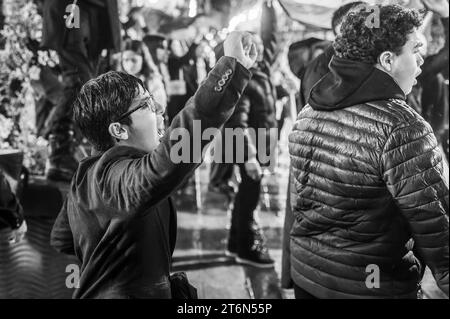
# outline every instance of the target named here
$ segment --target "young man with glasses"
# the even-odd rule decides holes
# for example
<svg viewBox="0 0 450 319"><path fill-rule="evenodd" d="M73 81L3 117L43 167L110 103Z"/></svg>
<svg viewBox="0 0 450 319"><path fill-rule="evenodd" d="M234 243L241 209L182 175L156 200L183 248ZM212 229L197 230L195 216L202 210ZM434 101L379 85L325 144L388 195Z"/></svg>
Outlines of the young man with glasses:
<svg viewBox="0 0 450 319"><path fill-rule="evenodd" d="M97 154L82 161L73 179L67 199L55 223L52 233L52 244L58 251L75 254L82 264L79 287L74 294L74 298L171 298L169 277L171 258L175 246L176 228L176 214L169 196L199 165L195 159L188 163L174 164L170 159L171 148L179 141L170 139L172 130L180 128L186 129L192 134L194 120L201 120L202 130L221 127L230 116L250 78L249 69L256 60L256 48L250 35L235 32L230 34L225 43L225 57L221 59L180 113L176 116L168 130L163 134L163 110L152 98L150 92L146 91L141 81L130 75L116 72L110 72L86 83L81 90L74 105L75 120L84 135L97 150ZM201 143L203 149L209 141L196 141Z"/></svg>

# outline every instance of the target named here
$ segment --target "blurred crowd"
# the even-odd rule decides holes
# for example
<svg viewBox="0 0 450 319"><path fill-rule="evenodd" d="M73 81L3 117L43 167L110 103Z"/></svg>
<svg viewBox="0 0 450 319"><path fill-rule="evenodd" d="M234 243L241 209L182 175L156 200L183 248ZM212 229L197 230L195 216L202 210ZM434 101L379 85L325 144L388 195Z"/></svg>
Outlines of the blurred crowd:
<svg viewBox="0 0 450 319"><path fill-rule="evenodd" d="M81 11L81 28L67 32L62 18L69 1L45 0L40 2L44 21L43 46L57 51L60 62L58 66L43 69L40 76L40 86L44 93L37 102L38 131L49 141L49 157L46 169L47 178L51 180L69 182L78 166L80 148L86 155L91 153L91 148L81 136L73 122L72 104L82 85L99 75L111 71L120 71L140 79L158 104L164 108L165 127L169 126L223 55L223 37L216 29L187 40L174 39L165 34L150 32L140 8L130 9L127 23L120 23L116 1L81 0L77 3ZM257 44L258 60L251 68L252 77L225 128L277 129L279 140L285 120L293 122L310 100L312 89L329 71L330 63L336 52L333 42L311 38L292 43L281 43L277 22L277 15L272 1L264 1L259 34L252 34ZM209 195L214 193L224 195L226 208L232 211L227 253L242 263L261 268L273 267L274 263L267 248L265 237L254 216L260 201L264 173L276 177L276 168L269 171L258 157L259 143L246 136L245 142L249 150L244 163L210 163ZM430 124L447 159L449 150L448 113L449 103L448 86L449 30L448 15L426 1L425 24L421 29L423 46L419 49L423 60L422 72L407 99L409 105ZM19 205L15 200L4 177L0 173L0 221L18 230L17 239L25 231ZM341 26L348 13L365 3L359 1L343 5L334 14L330 25L336 37L341 34ZM282 285L289 287L291 283L289 261L286 261ZM195 174L183 184L182 192L195 184ZM269 149L277 149L277 143L269 143ZM292 209L289 203L285 209Z"/></svg>

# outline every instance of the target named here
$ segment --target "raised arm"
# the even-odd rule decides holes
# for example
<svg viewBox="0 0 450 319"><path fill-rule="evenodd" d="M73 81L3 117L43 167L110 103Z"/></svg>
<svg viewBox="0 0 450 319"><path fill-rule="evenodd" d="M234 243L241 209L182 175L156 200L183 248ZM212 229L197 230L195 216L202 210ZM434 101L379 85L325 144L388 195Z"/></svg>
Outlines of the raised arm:
<svg viewBox="0 0 450 319"><path fill-rule="evenodd" d="M449 284L449 222L448 218L449 208L449 187L444 178L442 155L438 147L436 139L430 126L421 120L398 128L393 131L386 144L381 159L384 180L398 207L409 224L415 244L420 256L431 270L439 286L448 296Z"/></svg>
<svg viewBox="0 0 450 319"><path fill-rule="evenodd" d="M225 128L230 128L234 129L239 128L243 129L244 135L243 139L244 143L244 161L247 161L250 154L251 155L256 156L256 151L254 151L254 146L251 145L252 142L247 132L248 125L248 121L250 110L251 103L249 97L244 94L240 99L236 106L234 111L232 115L225 125ZM236 152L239 151L240 147L234 151Z"/></svg>
<svg viewBox="0 0 450 319"><path fill-rule="evenodd" d="M221 58L192 98L188 101L186 106L174 119L171 125L162 139L160 145L151 153L135 159L118 160L99 170L98 181L104 194L109 194L107 200L118 201L114 204L121 210L132 211L143 205L154 205L168 196L201 164L201 154L211 139L201 139L202 133L209 128L220 128L230 117L250 78L250 73L248 69L256 59L254 44L250 52L244 48L246 41L250 41L251 35L243 37L242 33L232 33L225 43L225 57ZM185 151L191 152L186 161L178 163L174 160L180 147Z"/></svg>
<svg viewBox="0 0 450 319"><path fill-rule="evenodd" d="M196 43L192 43L188 51L184 56L180 57L179 57L172 55L169 57L169 61L168 63L170 67L175 69L177 70L186 65L189 65L190 61L195 58L195 52L198 46Z"/></svg>

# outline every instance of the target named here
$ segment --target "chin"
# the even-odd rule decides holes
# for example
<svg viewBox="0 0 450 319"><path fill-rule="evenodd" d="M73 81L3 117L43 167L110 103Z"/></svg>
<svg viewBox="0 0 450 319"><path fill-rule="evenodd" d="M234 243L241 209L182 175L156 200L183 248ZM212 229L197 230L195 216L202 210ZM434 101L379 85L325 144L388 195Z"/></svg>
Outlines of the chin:
<svg viewBox="0 0 450 319"><path fill-rule="evenodd" d="M411 85L405 88L402 88L402 90L406 96L410 94L412 92L414 85L414 83L411 84Z"/></svg>
<svg viewBox="0 0 450 319"><path fill-rule="evenodd" d="M412 90L412 88L403 92L406 94L404 95L409 96L407 95L411 94Z"/></svg>

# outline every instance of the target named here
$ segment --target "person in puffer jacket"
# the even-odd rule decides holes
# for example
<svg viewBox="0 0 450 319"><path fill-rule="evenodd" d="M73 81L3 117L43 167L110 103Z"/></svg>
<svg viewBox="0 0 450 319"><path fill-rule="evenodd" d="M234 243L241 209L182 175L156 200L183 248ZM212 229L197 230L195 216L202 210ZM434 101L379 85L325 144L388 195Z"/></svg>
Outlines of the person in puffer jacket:
<svg viewBox="0 0 450 319"><path fill-rule="evenodd" d="M296 298L417 298L424 265L429 267L440 288L448 297L449 277L449 193L448 182L444 179L442 155L430 125L405 102L420 72L423 61L419 53L420 42L417 31L422 22L417 11L394 5L378 6L380 26L370 25L371 10L351 12L343 22L342 33L334 43L335 54L330 63L330 71L312 89L308 105L300 112L289 139L289 149L292 163L291 184L291 203L294 219L290 232L291 270ZM413 249L406 243L414 241Z"/></svg>

